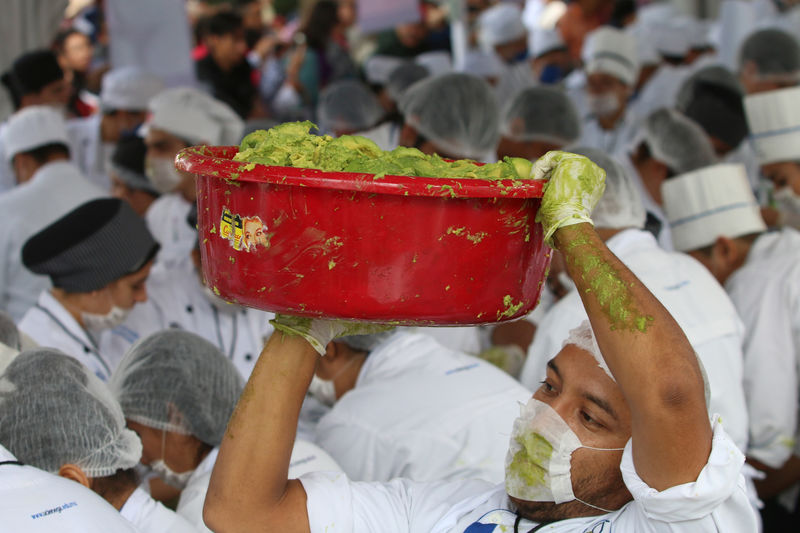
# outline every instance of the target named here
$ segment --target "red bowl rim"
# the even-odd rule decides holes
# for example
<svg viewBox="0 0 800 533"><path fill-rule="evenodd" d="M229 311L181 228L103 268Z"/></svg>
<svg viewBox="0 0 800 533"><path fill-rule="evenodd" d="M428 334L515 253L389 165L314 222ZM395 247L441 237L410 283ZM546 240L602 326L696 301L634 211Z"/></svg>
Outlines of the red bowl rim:
<svg viewBox="0 0 800 533"><path fill-rule="evenodd" d="M238 146L193 146L180 151L175 158L176 168L191 173L225 180L233 184L240 182L273 184L407 196L463 198L510 198L521 199L542 197L544 180L495 180L468 178L435 178L386 175L377 179L374 174L341 172L328 172L312 169L266 165L233 161L232 157L238 152Z"/></svg>

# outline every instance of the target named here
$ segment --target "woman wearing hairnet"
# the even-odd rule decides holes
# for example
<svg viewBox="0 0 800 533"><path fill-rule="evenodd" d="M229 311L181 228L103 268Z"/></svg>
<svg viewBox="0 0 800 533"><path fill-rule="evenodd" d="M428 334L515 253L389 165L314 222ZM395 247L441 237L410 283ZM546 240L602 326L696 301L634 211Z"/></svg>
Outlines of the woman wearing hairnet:
<svg viewBox="0 0 800 533"><path fill-rule="evenodd" d="M154 500L140 487L134 468L141 458L142 446L136 434L126 428L121 409L108 390L87 368L67 355L51 349L35 349L22 352L0 375L0 440L16 458L26 464L71 480L90 489L101 497L142 533L192 533L196 531L187 521ZM52 501L52 493L43 492L33 497L43 510L65 501ZM119 525L104 521L107 531L120 531ZM87 508L92 513L104 511L95 505ZM31 531L27 527L8 531ZM8 514L2 513L5 528ZM109 520L100 513L97 519Z"/></svg>
<svg viewBox="0 0 800 533"><path fill-rule="evenodd" d="M227 423L242 391L243 382L236 368L214 345L194 334L179 330L165 330L152 335L133 346L122 360L109 385L124 413L128 426L141 437L143 448L141 462L150 467L161 480L181 491L176 511L199 530L207 531L201 514L211 473ZM309 444L295 447L294 460L310 470L336 470L334 461L325 462L325 453Z"/></svg>

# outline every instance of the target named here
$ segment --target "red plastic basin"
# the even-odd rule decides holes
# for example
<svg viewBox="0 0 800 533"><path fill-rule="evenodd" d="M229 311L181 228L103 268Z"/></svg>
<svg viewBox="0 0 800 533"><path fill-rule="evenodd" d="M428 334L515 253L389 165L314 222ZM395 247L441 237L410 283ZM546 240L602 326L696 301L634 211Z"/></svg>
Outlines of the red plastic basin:
<svg viewBox="0 0 800 533"><path fill-rule="evenodd" d="M196 147L183 150L176 159L177 168L197 175L198 219L204 276L222 297L248 306L293 315L424 325L462 325L490 323L518 318L530 312L537 304L550 259L550 248L544 244L541 225L534 222L542 193L542 182L529 180L523 182L388 176L378 179L370 175L248 164L232 161L238 147Z"/></svg>

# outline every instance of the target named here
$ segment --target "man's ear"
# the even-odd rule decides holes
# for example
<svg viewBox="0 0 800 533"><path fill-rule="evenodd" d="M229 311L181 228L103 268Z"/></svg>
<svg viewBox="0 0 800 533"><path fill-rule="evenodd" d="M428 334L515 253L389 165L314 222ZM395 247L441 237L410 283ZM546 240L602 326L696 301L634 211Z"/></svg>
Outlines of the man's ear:
<svg viewBox="0 0 800 533"><path fill-rule="evenodd" d="M726 265L736 261L738 250L734 241L727 237L719 236L714 243L712 250L712 255L716 257L717 261L721 261Z"/></svg>
<svg viewBox="0 0 800 533"><path fill-rule="evenodd" d="M79 483L90 489L91 489L91 482L81 468L76 465L67 462L66 464L62 465L58 471L58 476L70 479Z"/></svg>

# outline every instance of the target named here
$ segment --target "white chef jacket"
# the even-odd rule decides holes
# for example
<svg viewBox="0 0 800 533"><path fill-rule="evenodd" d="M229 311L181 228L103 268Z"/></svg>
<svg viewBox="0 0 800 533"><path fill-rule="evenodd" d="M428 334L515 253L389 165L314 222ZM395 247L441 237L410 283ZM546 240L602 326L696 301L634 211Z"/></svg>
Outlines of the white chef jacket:
<svg viewBox="0 0 800 533"><path fill-rule="evenodd" d="M482 326L454 326L450 327L416 327L406 328L410 331L424 334L434 339L443 346L451 350L465 353L471 355L476 355L491 346L490 336L491 332L489 328Z"/></svg>
<svg viewBox="0 0 800 533"><path fill-rule="evenodd" d="M0 308L4 309L18 322L28 309L35 304L39 293L51 285L47 276L35 275L24 267L21 258L21 251L26 241L36 233L81 204L104 195L103 191L86 180L75 166L67 161L58 161L43 165L30 180L0 195L0 211L4 218L4 229L0 234Z"/></svg>
<svg viewBox="0 0 800 533"><path fill-rule="evenodd" d="M155 500L146 492L138 487L129 497L119 512L126 519L144 533L197 533L196 529L184 518Z"/></svg>
<svg viewBox="0 0 800 533"><path fill-rule="evenodd" d="M665 251L659 248L653 236L644 230L628 229L607 240L607 246L633 272L667 309L682 328L706 370L711 394L709 410L720 414L726 431L742 450L747 450L747 412L743 384L743 362L742 345L744 337L744 328L732 303L723 289L704 266L686 254ZM553 307L540 324L530 350L519 381L533 389L546 374L546 363L559 352L571 329L578 326L587 317L578 293L573 290Z"/></svg>
<svg viewBox="0 0 800 533"><path fill-rule="evenodd" d="M179 270L187 270L192 268L190 253L197 243L197 231L190 227L186 219L192 204L184 199L178 192L162 195L153 202L147 212L145 218L148 228L161 247L156 259L154 269Z"/></svg>
<svg viewBox="0 0 800 533"><path fill-rule="evenodd" d="M49 291L45 290L40 295L38 301L24 316L18 326L19 330L30 336L39 346L53 348L58 350L76 359L84 365L102 381L106 382L110 377L114 367L106 358L102 356L98 348L98 343L52 295Z"/></svg>
<svg viewBox="0 0 800 533"><path fill-rule="evenodd" d="M362 131L355 134L369 139L376 143L378 147L385 151L389 151L393 150L399 146L399 138L401 126L393 121L386 121L368 130Z"/></svg>
<svg viewBox="0 0 800 533"><path fill-rule="evenodd" d="M606 130L601 127L594 115L589 115L583 120L582 127L581 136L576 144L582 146L595 148L615 157L620 157L629 146L636 132L638 126L636 117L631 109L628 109L612 130Z"/></svg>
<svg viewBox="0 0 800 533"><path fill-rule="evenodd" d="M731 275L725 285L744 322L746 330L744 346L744 383L750 418L750 441L747 454L773 468L779 468L791 455L798 432L798 400L800 393L800 287L800 232L787 228L777 232L765 233L754 242L744 265Z"/></svg>
<svg viewBox="0 0 800 533"><path fill-rule="evenodd" d="M307 495L307 512L312 533L388 532L431 533L496 533L513 531L516 513L502 486L476 480L423 483L402 479L381 483L352 482L343 474L317 473L300 477ZM751 533L756 531L756 518L746 496L744 480L740 472L744 458L719 424L714 423L712 449L707 463L694 482L676 486L660 492L648 486L636 473L633 460L631 440L625 446L620 467L624 481L634 499L616 511L598 516L565 520L551 524L540 530L555 533L701 533L706 532ZM518 531L529 531L538 524L522 519Z"/></svg>
<svg viewBox="0 0 800 533"><path fill-rule="evenodd" d="M137 529L120 515L117 510L95 493L78 483L40 470L33 467L14 464L15 457L0 444L0 522L5 533L106 533L112 531L116 533L137 533Z"/></svg>
<svg viewBox="0 0 800 533"><path fill-rule="evenodd" d="M5 131L7 127L7 121L5 121L0 124L0 193L3 193L13 188L17 185L15 174L12 167L11 162L6 158L5 145L3 141L5 135Z"/></svg>
<svg viewBox="0 0 800 533"><path fill-rule="evenodd" d="M147 281L148 301L136 306L122 325L111 330L100 345L101 351L115 365L136 341L164 329L182 329L201 336L219 348L221 352L229 358L247 381L266 342L273 330L269 322L275 314L250 308L224 304L215 307L204 295L202 286L195 272L171 271L161 271L151 274Z"/></svg>
<svg viewBox="0 0 800 533"><path fill-rule="evenodd" d="M67 131L70 142L71 158L88 179L107 194L110 192L111 182L109 174L114 147L114 143L104 143L101 138L101 127L102 113L97 113L89 117L72 119L67 122Z"/></svg>
<svg viewBox="0 0 800 533"><path fill-rule="evenodd" d="M662 63L657 70L640 91L634 101L630 104L638 117L646 117L653 112L661 108L675 108L678 94L685 81L695 70L694 65L688 66L684 65L676 66L666 63Z"/></svg>
<svg viewBox="0 0 800 533"><path fill-rule="evenodd" d="M202 512L212 472L218 453L218 448L214 448L204 459L196 469L181 493L176 512L187 520L200 532L212 533L205 525L202 518ZM294 445L291 456L288 475L291 480L312 472L340 472L341 470L333 459L323 450L309 442L297 440Z"/></svg>
<svg viewBox="0 0 800 533"><path fill-rule="evenodd" d="M445 348L426 335L399 331L375 348L364 361L354 388L344 394L320 420L316 430L316 443L329 452L351 479L369 481L387 481L398 476L420 481L479 478L498 483L504 476L504 462L511 428L519 413L519 402L526 402L532 394L507 374L485 361Z"/></svg>

